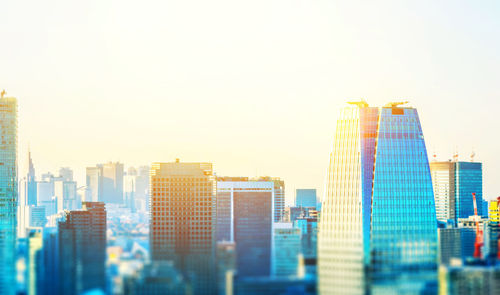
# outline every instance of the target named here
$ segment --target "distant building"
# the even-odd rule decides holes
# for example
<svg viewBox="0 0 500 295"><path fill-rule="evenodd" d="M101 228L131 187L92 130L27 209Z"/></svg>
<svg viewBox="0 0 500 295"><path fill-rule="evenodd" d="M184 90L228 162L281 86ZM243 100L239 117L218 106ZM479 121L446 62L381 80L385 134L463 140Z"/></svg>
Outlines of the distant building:
<svg viewBox="0 0 500 295"><path fill-rule="evenodd" d="M89 202L105 202L102 194L103 178L103 174L102 165L98 165L95 167L86 167L86 184L87 188L85 201Z"/></svg>
<svg viewBox="0 0 500 295"><path fill-rule="evenodd" d="M54 195L56 202L56 208L57 208L56 212L60 212L64 210L74 210L79 209L81 202L78 198L77 189L77 183L72 180L67 180L60 176L59 179L53 181L54 189Z"/></svg>
<svg viewBox="0 0 500 295"><path fill-rule="evenodd" d="M150 241L152 261L174 261L174 265L192 286L194 294L214 294L216 290L215 243L216 208L216 183L211 163L182 163L178 160L172 163L153 163L151 170L151 188Z"/></svg>
<svg viewBox="0 0 500 295"><path fill-rule="evenodd" d="M296 207L312 207L316 208L317 206L317 200L316 189L296 189L295 204Z"/></svg>
<svg viewBox="0 0 500 295"><path fill-rule="evenodd" d="M17 151L17 100L12 97L5 97L3 91L0 97L0 128L2 135L2 139L0 143L0 217L0 294L7 295L15 294L16 290L15 275L16 232L18 196Z"/></svg>
<svg viewBox="0 0 500 295"><path fill-rule="evenodd" d="M106 252L106 212L104 203L98 202L83 202L81 210L76 210L68 212L66 216L66 220L58 223L59 251L60 294L77 294L94 289L106 290L106 274L105 270Z"/></svg>
<svg viewBox="0 0 500 295"><path fill-rule="evenodd" d="M217 237L219 241L230 241L236 243L236 260L238 277L261 276L266 276L271 274L272 240L273 215L273 198L275 195L275 183L272 181L232 181L233 179L226 177L217 181Z"/></svg>
<svg viewBox="0 0 500 295"><path fill-rule="evenodd" d="M61 180L68 181L73 181L73 170L71 168L67 167L63 167L59 169L59 176L63 179Z"/></svg>
<svg viewBox="0 0 500 295"><path fill-rule="evenodd" d="M148 205L149 171L149 167L145 166L141 166L137 171L134 167L129 167L123 179L124 187L124 202L127 207L131 209L132 212L139 211L147 211Z"/></svg>
<svg viewBox="0 0 500 295"><path fill-rule="evenodd" d="M477 207L479 216L487 217L487 212L483 212L485 202L482 197L482 163L476 162L467 162L453 161L435 162L430 163L436 207L436 211L437 219L444 222L451 220L458 223L458 218L467 218L474 215L472 192L476 194Z"/></svg>
<svg viewBox="0 0 500 295"><path fill-rule="evenodd" d="M46 215L52 215L57 213L57 201L55 196L54 187L54 176L50 175L50 176L46 175L44 179L37 181L37 206L42 206L46 208Z"/></svg>
<svg viewBox="0 0 500 295"><path fill-rule="evenodd" d="M103 176L102 185L102 192L105 203L112 203L123 204L123 184L124 168L122 163L116 162L110 162L102 165L102 178Z"/></svg>
<svg viewBox="0 0 500 295"><path fill-rule="evenodd" d="M98 164L94 167L86 167L86 178L87 194L85 199L86 201L123 204L124 198L123 190L124 188L124 167L122 163L116 162L109 162L105 164Z"/></svg>
<svg viewBox="0 0 500 295"><path fill-rule="evenodd" d="M274 228L274 236L273 234L274 243L272 261L272 276L297 276L299 269L299 263L302 258L301 247L301 230L298 228L294 228L292 223L275 223Z"/></svg>
<svg viewBox="0 0 500 295"><path fill-rule="evenodd" d="M315 207L286 207L284 213L282 220L282 222L295 222L297 219L302 218L313 217L317 217L318 213L318 212Z"/></svg>

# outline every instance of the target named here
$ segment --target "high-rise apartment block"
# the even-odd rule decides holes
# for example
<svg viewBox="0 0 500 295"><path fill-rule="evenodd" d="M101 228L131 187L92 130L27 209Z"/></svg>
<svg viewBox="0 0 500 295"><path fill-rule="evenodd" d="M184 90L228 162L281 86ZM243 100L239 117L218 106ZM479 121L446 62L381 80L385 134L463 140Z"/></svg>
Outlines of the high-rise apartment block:
<svg viewBox="0 0 500 295"><path fill-rule="evenodd" d="M216 182L211 163L182 163L178 160L172 163L153 163L151 168L150 189L151 193L150 204L151 215L150 220L150 247L153 261L171 260L193 287L195 294L214 294L216 290L215 243L216 207Z"/></svg>
<svg viewBox="0 0 500 295"><path fill-rule="evenodd" d="M433 184L437 219L443 222L452 221L456 225L459 218L467 218L474 215L474 209L472 193L476 194L477 207L479 216L487 217L487 212L484 212L485 202L482 197L482 163L476 162L446 161L441 162L433 161L430 166Z"/></svg>
<svg viewBox="0 0 500 295"><path fill-rule="evenodd" d="M15 294L15 259L17 211L18 196L17 171L17 100L12 97L4 97L5 91L2 91L0 98L0 133L1 137L0 146L0 294Z"/></svg>
<svg viewBox="0 0 500 295"><path fill-rule="evenodd" d="M324 294L376 294L437 293L437 227L432 182L422 129L416 109L409 107L401 107L399 103L391 103L382 108L370 107L365 101L353 103L358 106L343 109L337 122L327 179L325 199L322 204L321 227L319 232L318 251L319 293Z"/></svg>

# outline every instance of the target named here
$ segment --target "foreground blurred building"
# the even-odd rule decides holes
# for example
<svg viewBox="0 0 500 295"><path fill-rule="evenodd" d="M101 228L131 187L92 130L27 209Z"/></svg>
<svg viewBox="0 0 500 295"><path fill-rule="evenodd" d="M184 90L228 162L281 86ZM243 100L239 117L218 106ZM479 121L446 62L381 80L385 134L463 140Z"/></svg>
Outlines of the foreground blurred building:
<svg viewBox="0 0 500 295"><path fill-rule="evenodd" d="M178 160L172 163L153 163L151 170L151 177L150 182L151 190L150 243L152 260L155 262L160 261L173 261L175 266L181 273L187 282L192 285L194 294L214 294L216 290L215 243L216 208L216 182L211 163L182 163Z"/></svg>
<svg viewBox="0 0 500 295"><path fill-rule="evenodd" d="M391 103L382 108L370 107L364 102L356 102L357 106L343 109L337 122L330 162L325 197L322 207L318 254L319 290L320 294L376 294L437 293L437 227L432 182L423 134L416 108L400 107L398 103Z"/></svg>
<svg viewBox="0 0 500 295"><path fill-rule="evenodd" d="M12 97L4 97L5 91L2 91L0 98L0 130L2 137L0 144L0 243L0 294L15 294L15 259L17 211L18 188L17 181L17 100Z"/></svg>
<svg viewBox="0 0 500 295"><path fill-rule="evenodd" d="M105 270L106 252L106 212L104 203L100 202L84 202L81 210L75 210L67 213L64 221L60 221L58 224L59 276L59 288L60 294L79 294L83 292L95 289L105 291L106 289L106 274Z"/></svg>
<svg viewBox="0 0 500 295"><path fill-rule="evenodd" d="M125 278L123 295L189 295L189 287L185 285L182 277L174 267L172 262L166 261L158 261L147 265L134 276Z"/></svg>

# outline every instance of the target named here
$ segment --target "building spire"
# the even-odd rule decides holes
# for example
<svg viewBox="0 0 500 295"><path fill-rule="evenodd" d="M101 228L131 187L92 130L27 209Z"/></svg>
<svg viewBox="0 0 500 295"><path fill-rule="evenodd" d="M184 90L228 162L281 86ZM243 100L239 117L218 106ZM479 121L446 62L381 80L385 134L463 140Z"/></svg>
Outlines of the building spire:
<svg viewBox="0 0 500 295"><path fill-rule="evenodd" d="M3 98L6 93L5 89L4 88L0 94L2 99L3 99Z"/></svg>

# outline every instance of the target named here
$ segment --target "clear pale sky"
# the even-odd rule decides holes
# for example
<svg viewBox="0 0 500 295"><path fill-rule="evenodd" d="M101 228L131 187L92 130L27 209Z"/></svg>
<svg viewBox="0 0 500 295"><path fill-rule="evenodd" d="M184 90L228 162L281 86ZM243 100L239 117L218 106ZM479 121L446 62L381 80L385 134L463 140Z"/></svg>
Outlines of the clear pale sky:
<svg viewBox="0 0 500 295"><path fill-rule="evenodd" d="M84 181L84 167L111 160L124 162L126 166L146 164L155 161L211 161L219 175L269 175L283 177L286 182L288 199L293 197L295 188L316 188L322 191L338 110L350 99L364 98L371 104L384 104L389 101L409 100L419 111L429 154L435 151L440 159L449 159L456 147L462 160L467 160L473 148L484 165L484 188L487 199L500 195L499 120L500 101L500 1L297 1L293 0L275 1L102 1L33 1L0 1L0 87L19 99L20 165L24 172L28 142L31 148L37 172L56 171L61 166L72 166L79 181Z"/></svg>

